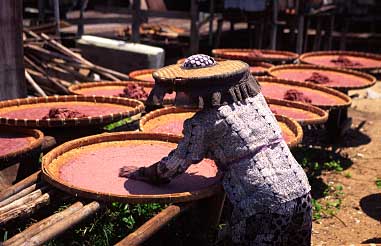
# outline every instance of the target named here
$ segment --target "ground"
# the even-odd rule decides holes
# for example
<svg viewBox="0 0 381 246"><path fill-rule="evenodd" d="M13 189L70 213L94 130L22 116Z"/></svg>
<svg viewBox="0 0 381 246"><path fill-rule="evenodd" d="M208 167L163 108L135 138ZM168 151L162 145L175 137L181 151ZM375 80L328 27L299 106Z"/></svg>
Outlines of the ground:
<svg viewBox="0 0 381 246"><path fill-rule="evenodd" d="M352 94L359 93L359 98L353 100L353 103L349 111L349 115L353 120L352 128L344 140L342 147L339 146L340 155L347 157L354 163L341 172L332 172L321 175L326 184L341 184L344 192L341 205L336 215L329 218L325 218L315 221L313 225L313 245L356 245L370 243L381 246L381 155L381 94L376 94L381 92L381 84L379 83L370 91L365 90L349 93Z"/></svg>

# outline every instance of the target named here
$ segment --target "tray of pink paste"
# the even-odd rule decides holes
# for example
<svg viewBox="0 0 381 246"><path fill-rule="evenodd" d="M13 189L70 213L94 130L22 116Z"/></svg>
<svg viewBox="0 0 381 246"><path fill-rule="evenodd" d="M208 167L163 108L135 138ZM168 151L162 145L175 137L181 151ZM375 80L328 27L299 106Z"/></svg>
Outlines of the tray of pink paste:
<svg viewBox="0 0 381 246"><path fill-rule="evenodd" d="M38 130L34 129L20 128L16 128L0 126L0 163L2 164L11 162L33 151L37 150L41 147L43 140L44 136L42 132Z"/></svg>
<svg viewBox="0 0 381 246"><path fill-rule="evenodd" d="M257 49L215 49L211 51L215 57L229 59L241 60L249 63L252 62L264 61L273 62L292 62L298 58L298 54L292 52L275 50Z"/></svg>
<svg viewBox="0 0 381 246"><path fill-rule="evenodd" d="M185 120L192 117L196 111L172 107L167 108L155 110L145 115L140 121L139 126L140 130L144 132L161 133L175 134L176 135L182 136L183 125ZM300 124L295 121L284 116L276 115L278 122L281 127L283 136L289 146L292 147L299 143L302 139L303 132Z"/></svg>
<svg viewBox="0 0 381 246"><path fill-rule="evenodd" d="M290 101L267 98L267 102L271 110L274 114L283 115L289 118L296 120L299 124L304 125L320 124L325 123L328 119L328 113L321 109L310 104L303 103Z"/></svg>
<svg viewBox="0 0 381 246"><path fill-rule="evenodd" d="M312 83L331 88L344 90L357 89L361 89L373 86L376 82L376 78L371 75L357 71L345 69L333 68L302 64L296 65L287 65L275 66L269 69L269 74L272 76L277 78Z"/></svg>
<svg viewBox="0 0 381 246"><path fill-rule="evenodd" d="M110 201L119 201L132 203L155 202L161 202L166 203L191 201L211 196L221 190L220 181L221 176L214 162L207 159L196 165L191 165L185 173L175 178L168 184L157 186L140 181L119 177L119 169L123 166L134 166L139 167L151 165L159 161L177 146L177 142L182 138L178 136L167 134L140 133L131 132L129 133L107 133L74 140L57 147L43 157L42 164L43 177L49 183L71 194L94 199Z"/></svg>
<svg viewBox="0 0 381 246"><path fill-rule="evenodd" d="M258 77L257 79L260 84L263 95L267 98L285 100L301 102L305 103L309 103L313 105L323 109L327 109L349 107L351 104L351 98L344 94L336 90L315 84L311 83L288 80L284 79L280 79L272 77Z"/></svg>
<svg viewBox="0 0 381 246"><path fill-rule="evenodd" d="M137 100L124 98L97 96L85 96L71 95L69 96L58 96L40 97L16 99L0 102L0 125L27 127L35 127L39 128L54 127L102 125L120 120L124 118L133 116L142 112L144 108L144 104Z"/></svg>
<svg viewBox="0 0 381 246"><path fill-rule="evenodd" d="M142 70L137 70L133 71L128 74L130 78L130 79L140 81L148 82L152 84L156 83L152 75L153 72L157 70L155 69L140 69Z"/></svg>
<svg viewBox="0 0 381 246"><path fill-rule="evenodd" d="M89 96L93 95L100 96L111 96L124 97L139 100L145 102L153 87L153 84L149 82L137 81L105 81L103 82L94 82L82 83L70 86L68 89L72 94ZM164 104L173 104L175 97L175 93L170 94L166 94L164 98Z"/></svg>
<svg viewBox="0 0 381 246"><path fill-rule="evenodd" d="M309 52L304 54L300 56L299 60L303 63L321 66L332 67L345 68L358 70L363 71L369 71L381 68L381 55L377 54L360 52L350 51L319 51L317 52Z"/></svg>

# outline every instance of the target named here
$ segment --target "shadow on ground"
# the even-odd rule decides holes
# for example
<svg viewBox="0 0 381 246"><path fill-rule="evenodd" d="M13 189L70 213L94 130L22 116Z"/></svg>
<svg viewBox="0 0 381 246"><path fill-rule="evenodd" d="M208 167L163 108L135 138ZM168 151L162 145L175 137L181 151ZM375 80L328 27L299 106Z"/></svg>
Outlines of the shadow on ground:
<svg viewBox="0 0 381 246"><path fill-rule="evenodd" d="M381 223L381 193L376 193L378 194L372 194L362 198L360 201L360 204L361 208L365 214Z"/></svg>
<svg viewBox="0 0 381 246"><path fill-rule="evenodd" d="M381 237L377 238L374 238L368 239L362 242L362 244L369 244L371 243L376 244L374 243L378 244L381 244Z"/></svg>

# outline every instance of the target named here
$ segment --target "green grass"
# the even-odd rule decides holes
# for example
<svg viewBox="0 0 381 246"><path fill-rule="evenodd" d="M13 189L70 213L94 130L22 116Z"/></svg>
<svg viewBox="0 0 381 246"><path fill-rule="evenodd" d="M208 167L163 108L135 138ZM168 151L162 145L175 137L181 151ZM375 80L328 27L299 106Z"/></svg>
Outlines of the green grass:
<svg viewBox="0 0 381 246"><path fill-rule="evenodd" d="M321 199L317 200L316 199L312 199L313 212L313 219L315 220L319 220L323 218L328 218L333 216L336 215L340 208L342 203L342 198L344 194L343 190L343 186L339 184L335 186L331 185L324 191L325 195L325 197Z"/></svg>
<svg viewBox="0 0 381 246"><path fill-rule="evenodd" d="M381 178L376 178L375 183L378 189L381 189Z"/></svg>

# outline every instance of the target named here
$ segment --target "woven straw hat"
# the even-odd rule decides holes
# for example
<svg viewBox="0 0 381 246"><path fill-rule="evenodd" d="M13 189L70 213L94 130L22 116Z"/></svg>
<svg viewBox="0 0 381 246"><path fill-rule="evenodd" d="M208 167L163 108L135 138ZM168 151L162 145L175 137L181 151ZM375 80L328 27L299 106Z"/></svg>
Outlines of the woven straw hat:
<svg viewBox="0 0 381 246"><path fill-rule="evenodd" d="M213 58L206 55L199 54L188 57L183 64L175 64L156 70L153 74L155 81L155 85L147 101L148 104L157 105L161 103L165 93L169 93L176 91L175 105L185 107L196 107L203 108L205 105L216 106L242 100L249 96L253 96L259 92L259 85L250 73L249 65L243 62L235 60L215 61Z"/></svg>

